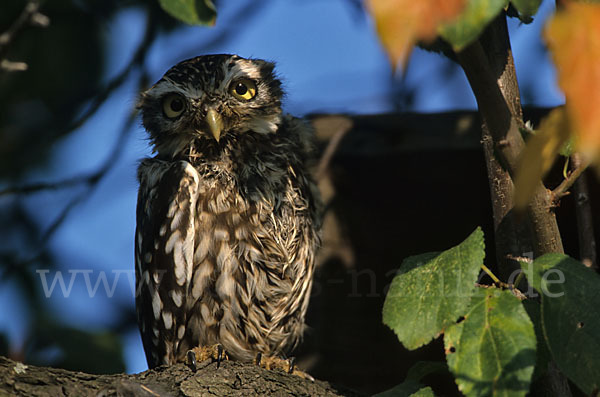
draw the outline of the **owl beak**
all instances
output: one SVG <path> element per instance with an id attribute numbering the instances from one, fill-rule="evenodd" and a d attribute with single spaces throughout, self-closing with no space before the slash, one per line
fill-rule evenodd
<path id="1" fill-rule="evenodd" d="M 206 117 L 206 121 L 209 127 L 210 131 L 217 142 L 219 142 L 221 134 L 223 128 L 223 124 L 222 119 L 219 113 L 215 110 L 211 108 L 207 112 Z"/>

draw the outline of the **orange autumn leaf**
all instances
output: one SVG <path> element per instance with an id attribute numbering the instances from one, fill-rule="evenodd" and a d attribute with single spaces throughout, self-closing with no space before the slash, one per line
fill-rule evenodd
<path id="1" fill-rule="evenodd" d="M 558 82 L 566 97 L 566 105 L 569 117 L 572 121 L 572 131 L 576 136 L 577 150 L 590 155 L 599 154 L 600 150 L 600 4 L 593 4 L 568 2 L 563 10 L 557 12 L 547 25 L 544 36 L 552 54 L 558 73 Z"/>
<path id="2" fill-rule="evenodd" d="M 430 41 L 436 37 L 440 25 L 453 19 L 459 15 L 465 6 L 466 0 L 368 0 L 367 4 L 376 24 L 378 34 L 394 66 L 399 61 L 403 63 L 417 40 Z"/>

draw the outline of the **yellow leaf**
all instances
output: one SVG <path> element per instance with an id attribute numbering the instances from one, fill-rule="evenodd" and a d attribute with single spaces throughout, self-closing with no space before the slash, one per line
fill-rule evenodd
<path id="1" fill-rule="evenodd" d="M 403 63 L 406 59 L 415 42 L 419 40 L 430 41 L 436 37 L 438 27 L 442 24 L 450 21 L 459 15 L 465 5 L 466 0 L 368 0 L 367 5 L 376 23 L 378 35 L 394 66 L 399 61 Z"/>
<path id="2" fill-rule="evenodd" d="M 592 156 L 600 154 L 600 4 L 590 4 L 567 2 L 565 8 L 557 12 L 546 27 L 544 36 L 552 54 L 558 73 L 558 82 L 566 97 L 566 105 L 569 116 L 573 123 L 572 130 L 576 137 L 577 150 Z"/>
<path id="3" fill-rule="evenodd" d="M 529 139 L 525 148 L 522 152 L 515 180 L 515 207 L 522 210 L 529 202 L 532 197 L 539 182 L 551 167 L 560 150 L 570 137 L 569 128 L 569 121 L 565 108 L 561 107 L 554 110 L 542 121 L 538 132 Z"/>

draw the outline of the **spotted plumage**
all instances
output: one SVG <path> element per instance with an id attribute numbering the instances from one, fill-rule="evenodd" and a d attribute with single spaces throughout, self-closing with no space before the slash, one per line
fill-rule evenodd
<path id="1" fill-rule="evenodd" d="M 139 107 L 156 156 L 141 161 L 138 171 L 139 187 L 135 255 L 139 289 L 136 299 L 138 321 L 149 367 L 182 361 L 190 348 L 221 343 L 230 358 L 250 362 L 256 355 L 281 356 L 289 352 L 301 338 L 311 288 L 315 252 L 319 239 L 319 200 L 307 168 L 310 163 L 312 132 L 302 120 L 281 113 L 282 89 L 270 62 L 242 58 L 234 55 L 210 55 L 183 61 L 172 68 L 151 88 L 142 94 Z"/>

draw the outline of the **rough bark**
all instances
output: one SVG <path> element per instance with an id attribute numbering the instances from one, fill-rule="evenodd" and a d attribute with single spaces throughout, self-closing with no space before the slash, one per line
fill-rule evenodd
<path id="1" fill-rule="evenodd" d="M 538 181 L 535 193 L 526 211 L 528 224 L 521 223 L 512 209 L 512 178 L 518 166 L 519 158 L 525 144 L 519 129 L 523 124 L 518 86 L 506 23 L 506 15 L 502 12 L 486 29 L 482 37 L 459 53 L 458 57 L 475 95 L 485 125 L 483 138 L 486 143 L 486 131 L 489 132 L 486 155 L 493 151 L 494 155 L 487 159 L 488 169 L 492 169 L 490 182 L 492 194 L 492 198 L 495 222 L 500 233 L 495 235 L 498 252 L 499 262 L 505 273 L 517 268 L 516 264 L 510 262 L 505 253 L 515 248 L 522 250 L 529 245 L 533 247 L 533 253 L 536 257 L 550 252 L 564 253 L 563 246 L 553 207 L 552 193 L 543 185 L 542 181 Z M 542 395 L 553 396 L 566 396 L 570 395 L 567 379 L 557 370 L 548 372 L 541 383 Z M 499 170 L 495 159 L 490 158 L 495 156 L 504 170 Z M 496 202 L 504 199 L 505 206 Z M 506 223 L 504 230 L 500 230 L 502 223 Z M 521 257 L 525 252 L 515 253 Z"/>
<path id="2" fill-rule="evenodd" d="M 530 226 L 527 222 L 520 221 L 512 209 L 513 207 L 514 186 L 508 170 L 501 164 L 496 155 L 494 140 L 488 127 L 485 123 L 482 128 L 482 140 L 488 173 L 493 213 L 496 251 L 496 255 L 501 276 L 506 279 L 516 270 L 520 269 L 519 264 L 512 258 L 526 255 L 533 252 L 533 245 Z M 523 125 L 523 114 L 520 101 L 520 95 L 510 43 L 507 39 L 508 35 L 505 16 L 501 14 L 485 32 L 481 38 L 492 71 L 497 78 L 497 84 L 512 116 L 519 125 Z"/>
<path id="3" fill-rule="evenodd" d="M 59 396 L 93 396 L 97 397 L 124 396 L 245 396 L 358 396 L 355 392 L 337 387 L 322 381 L 311 381 L 281 372 L 265 370 L 254 365 L 227 361 L 222 363 L 219 369 L 215 363 L 201 363 L 196 373 L 183 364 L 162 367 L 137 374 L 96 375 L 53 368 L 39 367 L 19 363 L 0 356 L 0 396 L 54 397 Z"/>
<path id="4" fill-rule="evenodd" d="M 516 172 L 520 155 L 525 145 L 519 129 L 522 123 L 517 113 L 511 109 L 521 106 L 515 96 L 516 78 L 513 71 L 512 60 L 506 27 L 505 15 L 503 14 L 487 28 L 486 35 L 491 36 L 495 43 L 487 42 L 481 38 L 456 54 L 474 92 L 482 118 L 492 138 L 494 152 L 503 168 L 512 176 Z M 549 191 L 539 181 L 533 198 L 528 206 L 526 215 L 533 231 L 532 235 L 534 255 L 538 256 L 551 252 L 563 253 L 563 248 L 557 223 L 552 208 L 552 199 Z"/>

